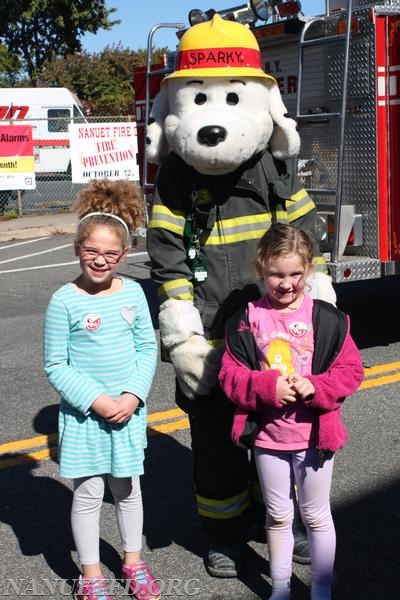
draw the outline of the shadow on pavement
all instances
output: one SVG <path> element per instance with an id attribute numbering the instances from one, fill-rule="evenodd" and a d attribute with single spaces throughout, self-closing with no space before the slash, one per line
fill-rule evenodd
<path id="1" fill-rule="evenodd" d="M 69 489 L 52 477 L 35 476 L 35 470 L 39 465 L 38 461 L 32 460 L 31 462 L 12 468 L 0 470 L 0 520 L 10 526 L 19 544 L 21 553 L 24 557 L 42 555 L 49 566 L 60 578 L 68 580 L 78 577 L 79 573 L 77 567 L 71 557 L 71 552 L 74 546 L 70 530 L 70 511 L 72 494 Z"/>
<path id="2" fill-rule="evenodd" d="M 397 592 L 399 584 L 398 558 L 400 554 L 400 479 L 376 491 L 347 503 L 335 510 L 334 515 L 338 538 L 334 590 L 334 597 L 344 600 L 392 600 Z M 52 477 L 35 475 L 39 462 L 34 459 L 17 467 L 0 470 L 0 520 L 10 526 L 19 544 L 22 557 L 42 555 L 49 567 L 58 577 L 70 581 L 78 576 L 78 569 L 71 556 L 74 546 L 70 528 L 70 511 L 72 496 L 70 489 Z M 192 554 L 202 558 L 206 545 L 197 517 L 192 479 L 192 464 L 191 451 L 168 434 L 150 435 L 142 484 L 145 516 L 144 531 L 149 549 L 167 548 L 176 544 Z M 266 598 L 271 590 L 265 578 L 268 574 L 267 546 L 259 544 L 250 544 L 247 549 L 245 570 L 238 578 L 254 593 Z M 56 431 L 58 405 L 51 405 L 40 411 L 35 419 L 35 429 L 41 433 L 50 434 Z M 118 578 L 120 561 L 117 551 L 105 541 L 101 540 L 101 560 Z M 294 566 L 293 593 L 296 600 L 309 600 L 309 589 L 296 574 L 298 567 Z"/>
<path id="3" fill-rule="evenodd" d="M 400 478 L 378 491 L 373 492 L 344 505 L 333 514 L 337 532 L 336 579 L 335 583 L 336 597 L 342 600 L 390 600 L 398 596 L 400 583 L 399 568 L 400 546 Z"/>
<path id="4" fill-rule="evenodd" d="M 28 456 L 26 462 L 13 467 L 0 470 L 0 520 L 11 527 L 18 542 L 23 556 L 42 555 L 51 569 L 57 576 L 70 582 L 79 576 L 79 570 L 71 555 L 75 548 L 71 533 L 70 518 L 72 495 L 71 489 L 55 478 L 35 475 L 35 471 L 39 465 L 38 461 Z M 58 416 L 58 403 L 44 407 L 38 412 L 33 421 L 35 432 L 50 436 L 57 432 Z M 114 573 L 117 579 L 120 575 L 120 557 L 117 551 L 103 539 L 100 539 L 100 553 L 102 562 Z M 18 459 L 18 454 L 2 455 L 2 460 Z M 54 449 L 53 441 L 49 449 Z"/>
<path id="5" fill-rule="evenodd" d="M 338 307 L 350 316 L 352 335 L 357 345 L 361 349 L 378 346 L 386 346 L 400 341 L 400 330 L 398 326 L 398 317 L 400 293 L 400 276 L 389 276 L 378 280 L 372 280 L 344 283 L 335 286 Z"/>
<path id="6" fill-rule="evenodd" d="M 199 556 L 203 556 L 204 550 L 204 541 L 197 515 L 192 477 L 192 455 L 190 450 L 179 443 L 172 436 L 158 433 L 149 428 L 149 443 L 146 451 L 145 472 L 142 478 L 142 487 L 144 510 L 145 515 L 144 530 L 148 545 L 151 549 L 167 547 L 174 543 Z"/>

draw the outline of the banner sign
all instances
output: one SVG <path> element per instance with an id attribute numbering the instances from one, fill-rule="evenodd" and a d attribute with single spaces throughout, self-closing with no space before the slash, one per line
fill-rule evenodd
<path id="1" fill-rule="evenodd" d="M 137 131 L 135 122 L 108 122 L 102 123 L 69 124 L 72 177 L 72 183 L 86 183 L 93 179 L 101 179 L 106 178 L 111 180 L 124 179 L 139 181 Z"/>
<path id="2" fill-rule="evenodd" d="M 32 136 L 32 126 L 28 125 L 0 125 L 0 190 L 11 190 L 36 189 L 34 157 L 34 150 Z"/>

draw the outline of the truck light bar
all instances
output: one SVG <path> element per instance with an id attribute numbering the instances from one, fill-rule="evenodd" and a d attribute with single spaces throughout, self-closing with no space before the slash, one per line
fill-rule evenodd
<path id="1" fill-rule="evenodd" d="M 189 12 L 188 19 L 191 26 L 203 22 L 210 20 L 215 14 L 219 14 L 223 19 L 236 21 L 245 25 L 254 26 L 257 20 L 267 21 L 273 13 L 272 4 L 273 0 L 251 0 L 248 3 L 234 7 L 219 11 L 216 11 L 212 8 L 205 11 L 198 9 L 193 9 Z"/>
<path id="2" fill-rule="evenodd" d="M 276 10 L 281 18 L 285 18 L 294 16 L 301 12 L 301 5 L 299 1 L 295 0 L 288 0 L 286 1 L 277 3 L 275 6 Z"/>

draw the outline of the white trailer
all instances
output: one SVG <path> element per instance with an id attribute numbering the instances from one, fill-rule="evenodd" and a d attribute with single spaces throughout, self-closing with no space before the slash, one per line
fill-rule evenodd
<path id="1" fill-rule="evenodd" d="M 36 174 L 59 174 L 70 175 L 71 170 L 70 161 L 70 143 L 68 129 L 69 123 L 79 123 L 84 122 L 85 118 L 82 105 L 77 96 L 67 89 L 68 88 L 0 88 L 0 125 L 14 123 L 31 125 L 34 144 L 35 170 Z"/>

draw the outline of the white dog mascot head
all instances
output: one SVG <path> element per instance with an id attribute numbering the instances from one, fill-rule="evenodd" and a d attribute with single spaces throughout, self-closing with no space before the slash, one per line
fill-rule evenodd
<path id="1" fill-rule="evenodd" d="M 294 121 L 286 116 L 286 112 L 276 80 L 262 70 L 261 55 L 256 38 L 248 28 L 236 22 L 223 20 L 217 13 L 211 20 L 194 26 L 186 31 L 180 40 L 174 71 L 165 78 L 161 89 L 155 100 L 147 130 L 147 155 L 150 162 L 160 163 L 165 155 L 171 150 L 200 173 L 208 175 L 221 175 L 231 172 L 268 146 L 276 158 L 285 159 L 298 154 L 300 142 Z"/>

